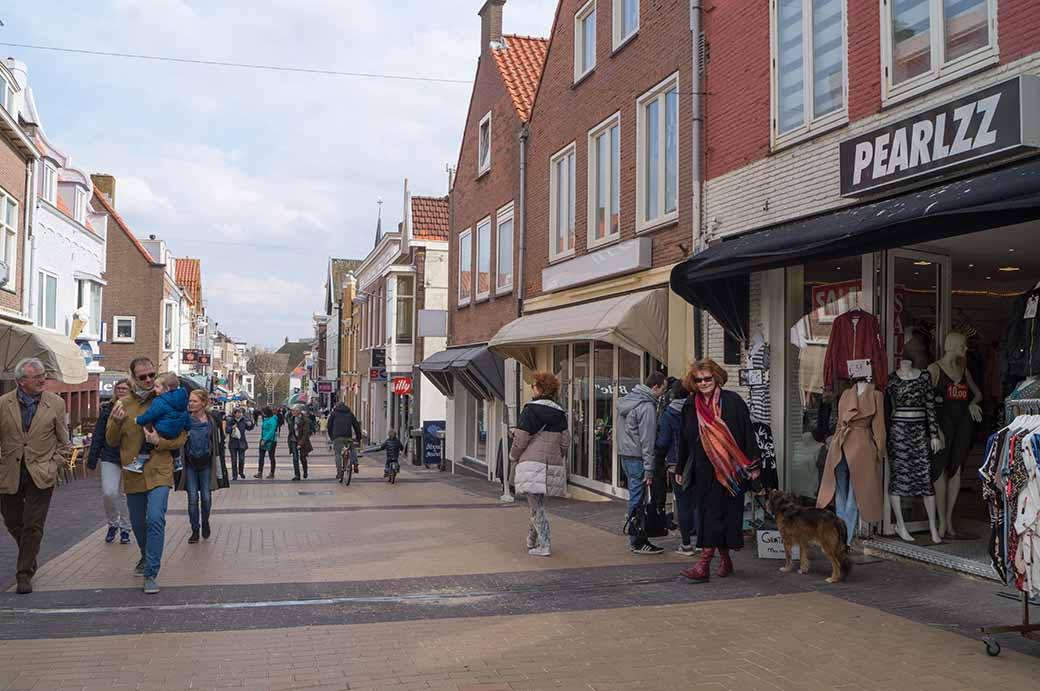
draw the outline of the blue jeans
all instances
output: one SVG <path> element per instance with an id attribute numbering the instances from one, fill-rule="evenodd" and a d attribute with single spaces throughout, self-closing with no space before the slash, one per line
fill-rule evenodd
<path id="1" fill-rule="evenodd" d="M 193 533 L 197 533 L 200 529 L 199 512 L 201 497 L 202 523 L 208 525 L 209 521 L 211 505 L 211 470 L 209 466 L 199 469 L 194 468 L 186 464 L 183 471 L 185 473 L 186 487 L 188 495 L 188 511 L 191 528 Z"/>
<path id="2" fill-rule="evenodd" d="M 851 480 L 851 476 L 847 461 L 843 455 L 841 460 L 835 468 L 835 478 L 836 486 L 835 509 L 836 515 L 844 521 L 847 529 L 847 544 L 851 545 L 859 522 L 859 512 L 854 493 L 854 489 Z"/>
<path id="3" fill-rule="evenodd" d="M 642 459 L 633 457 L 622 456 L 620 459 L 627 478 L 629 494 L 627 516 L 631 516 L 636 508 L 643 502 L 646 489 L 644 481 L 644 468 Z M 646 540 L 641 536 L 633 536 L 629 535 L 630 545 L 634 546 Z"/>
<path id="4" fill-rule="evenodd" d="M 166 514 L 170 487 L 160 486 L 144 492 L 132 493 L 127 494 L 127 501 L 133 533 L 145 563 L 144 576 L 152 578 L 156 577 L 160 569 L 164 545 Z"/>

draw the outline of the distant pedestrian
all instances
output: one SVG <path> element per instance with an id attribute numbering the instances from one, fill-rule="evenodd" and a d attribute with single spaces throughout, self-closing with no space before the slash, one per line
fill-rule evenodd
<path id="1" fill-rule="evenodd" d="M 233 412 L 232 417 L 226 422 L 226 434 L 228 447 L 231 457 L 232 475 L 234 480 L 245 479 L 245 453 L 248 448 L 246 432 L 254 428 L 253 423 L 245 418 L 244 409 L 236 408 Z"/>
<path id="2" fill-rule="evenodd" d="M 262 411 L 263 420 L 261 432 L 261 439 L 259 449 L 259 457 L 258 472 L 254 477 L 262 480 L 266 453 L 270 460 L 270 472 L 267 477 L 270 479 L 275 477 L 275 454 L 277 443 L 277 419 L 274 415 L 270 407 L 264 407 Z"/>
<path id="3" fill-rule="evenodd" d="M 191 392 L 188 405 L 191 418 L 191 425 L 184 451 L 184 466 L 177 488 L 188 493 L 188 510 L 191 534 L 188 540 L 190 544 L 198 543 L 201 534 L 202 539 L 209 539 L 211 532 L 210 519 L 212 491 L 219 489 L 219 478 L 221 473 L 219 448 L 220 432 L 218 423 L 206 410 L 209 396 L 205 390 L 197 389 Z"/>
<path id="4" fill-rule="evenodd" d="M 301 464 L 302 466 L 302 479 L 308 479 L 308 456 L 313 450 L 311 435 L 313 431 L 312 422 L 309 415 L 301 406 L 297 405 L 293 409 L 288 419 L 289 433 L 292 437 L 295 448 L 293 459 L 294 463 L 294 480 L 298 482 L 301 478 Z"/>
<path id="5" fill-rule="evenodd" d="M 680 476 L 676 472 L 678 446 L 681 433 L 681 416 L 688 394 L 681 381 L 675 381 L 671 389 L 672 399 L 659 419 L 657 437 L 655 448 L 657 460 L 655 467 L 655 484 L 657 480 L 657 473 L 662 465 L 666 466 L 668 474 L 672 475 L 675 518 L 680 530 L 681 544 L 676 548 L 677 553 L 686 556 L 691 556 L 696 552 L 692 542 L 695 506 L 691 477 L 681 477 L 688 482 L 685 487 L 679 483 Z"/>
<path id="6" fill-rule="evenodd" d="M 210 414 L 216 424 L 219 434 L 219 442 L 218 453 L 220 464 L 224 477 L 228 477 L 227 475 L 226 454 L 225 456 L 226 444 L 225 423 L 226 417 L 224 411 L 219 405 L 213 405 L 210 411 Z"/>
<path id="7" fill-rule="evenodd" d="M 277 422 L 276 425 L 276 436 L 280 436 L 282 428 L 286 421 L 287 413 L 284 406 L 278 408 L 276 415 Z"/>
<path id="8" fill-rule="evenodd" d="M 121 544 L 130 544 L 130 523 L 126 496 L 122 484 L 122 470 L 119 447 L 107 443 L 105 435 L 108 420 L 115 402 L 131 394 L 129 379 L 120 379 L 113 387 L 112 399 L 101 406 L 98 419 L 91 437 L 91 443 L 88 455 L 87 467 L 92 470 L 97 469 L 100 461 L 101 484 L 103 503 L 108 523 L 108 528 L 105 538 L 105 543 L 113 543 L 118 533 Z"/>
<path id="9" fill-rule="evenodd" d="M 360 425 L 357 419 L 345 402 L 340 401 L 335 407 L 329 419 L 327 434 L 333 445 L 333 450 L 336 466 L 337 480 L 342 480 L 345 469 L 344 463 L 351 463 L 349 452 L 352 434 L 359 444 L 362 439 L 362 433 Z M 345 447 L 348 454 L 347 461 L 343 457 Z M 358 471 L 355 457 L 354 462 L 354 472 Z"/>
<path id="10" fill-rule="evenodd" d="M 655 443 L 657 435 L 657 403 L 667 386 L 667 379 L 662 372 L 651 372 L 644 384 L 637 385 L 618 402 L 617 424 L 618 454 L 626 476 L 629 493 L 628 516 L 632 516 L 644 500 L 644 493 L 649 492 L 653 484 L 655 461 Z M 633 553 L 650 555 L 663 553 L 663 549 L 651 543 L 646 536 L 629 535 L 630 548 Z"/>
<path id="11" fill-rule="evenodd" d="M 65 423 L 65 404 L 58 395 L 44 390 L 46 383 L 45 367 L 39 359 L 27 358 L 16 364 L 15 371 L 16 389 L 0 397 L 0 509 L 5 525 L 18 547 L 16 567 L 16 591 L 20 594 L 32 593 L 32 580 L 37 569 L 37 559 L 59 465 L 68 461 L 71 451 L 68 430 Z"/>
<path id="12" fill-rule="evenodd" d="M 401 454 L 404 450 L 404 446 L 398 437 L 396 430 L 389 430 L 388 437 L 384 444 L 386 457 L 384 469 L 384 477 L 387 477 L 389 474 L 391 463 L 399 463 Z"/>

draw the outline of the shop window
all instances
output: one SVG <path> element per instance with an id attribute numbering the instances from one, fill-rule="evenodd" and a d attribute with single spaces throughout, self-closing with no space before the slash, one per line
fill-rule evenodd
<path id="1" fill-rule="evenodd" d="M 488 299 L 490 293 L 491 231 L 491 220 L 489 216 L 477 225 L 476 238 L 477 267 L 476 274 L 476 300 Z"/>
<path id="2" fill-rule="evenodd" d="M 50 329 L 57 329 L 57 276 L 42 271 L 38 273 L 37 298 L 37 325 Z"/>
<path id="3" fill-rule="evenodd" d="M 646 378 L 642 376 L 643 363 L 641 356 L 623 348 L 618 348 L 618 375 L 616 391 L 618 400 L 632 391 L 636 385 L 640 384 Z M 619 464 L 616 487 L 627 487 L 628 480 L 623 465 Z"/>
<path id="4" fill-rule="evenodd" d="M 10 291 L 15 291 L 17 285 L 15 280 L 18 244 L 17 224 L 18 218 L 18 203 L 0 188 L 0 244 L 0 257 L 6 263 L 8 270 L 8 282 L 1 287 Z"/>
<path id="5" fill-rule="evenodd" d="M 570 256 L 574 253 L 575 237 L 575 145 L 573 143 L 553 156 L 550 162 L 550 260 L 555 260 Z"/>
<path id="6" fill-rule="evenodd" d="M 595 342 L 593 362 L 595 374 L 593 385 L 594 398 L 593 463 L 593 481 L 611 484 L 613 476 L 614 388 L 614 346 L 608 343 Z"/>
<path id="7" fill-rule="evenodd" d="M 646 230 L 674 221 L 678 215 L 678 73 L 663 81 L 637 100 L 637 231 Z"/>
<path id="8" fill-rule="evenodd" d="M 471 230 L 466 230 L 459 235 L 459 267 L 458 290 L 458 305 L 463 306 L 469 304 L 472 296 L 472 247 L 471 242 L 472 234 Z"/>
<path id="9" fill-rule="evenodd" d="M 476 412 L 474 429 L 475 449 L 476 457 L 482 461 L 487 462 L 487 441 L 486 410 L 487 402 L 484 400 L 476 400 L 475 412 Z"/>
<path id="10" fill-rule="evenodd" d="M 638 32 L 640 21 L 639 14 L 640 4 L 639 0 L 612 0 L 613 4 L 612 32 L 613 38 L 613 48 L 615 51 Z"/>
<path id="11" fill-rule="evenodd" d="M 511 203 L 498 212 L 496 222 L 496 233 L 497 237 L 496 250 L 496 293 L 507 293 L 512 289 L 513 279 L 513 241 L 514 229 L 513 204 Z"/>
<path id="12" fill-rule="evenodd" d="M 845 122 L 847 118 L 845 105 L 846 79 L 845 0 L 776 0 L 772 3 L 773 19 L 773 133 L 774 145 L 780 146 Z"/>
<path id="13" fill-rule="evenodd" d="M 997 14 L 997 0 L 886 0 L 882 5 L 882 58 L 886 99 L 908 96 L 958 78 L 969 72 L 997 61 L 998 53 L 994 25 Z"/>
<path id="14" fill-rule="evenodd" d="M 415 277 L 411 275 L 399 275 L 397 279 L 396 336 L 396 344 L 412 344 L 414 335 L 414 299 Z"/>
<path id="15" fill-rule="evenodd" d="M 617 239 L 620 235 L 620 114 L 617 112 L 590 132 L 588 140 L 588 231 L 587 246 L 591 248 Z"/>
<path id="16" fill-rule="evenodd" d="M 727 365 L 741 365 L 741 349 L 742 345 L 740 341 L 727 332 L 724 332 L 723 345 L 724 345 L 723 356 L 723 362 Z"/>
<path id="17" fill-rule="evenodd" d="M 589 441 L 590 401 L 589 397 L 591 366 L 590 346 L 586 343 L 575 343 L 573 347 L 572 376 L 572 396 L 573 404 L 571 420 L 572 450 L 572 474 L 589 479 Z"/>
<path id="18" fill-rule="evenodd" d="M 482 119 L 479 125 L 478 156 L 478 176 L 483 174 L 489 170 L 491 166 L 491 125 L 492 115 L 490 110 Z"/>

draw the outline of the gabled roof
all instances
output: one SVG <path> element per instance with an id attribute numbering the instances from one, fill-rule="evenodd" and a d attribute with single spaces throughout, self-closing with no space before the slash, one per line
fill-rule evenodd
<path id="1" fill-rule="evenodd" d="M 412 224 L 412 234 L 415 239 L 440 240 L 448 240 L 450 235 L 450 221 L 448 197 L 437 197 L 411 196 Z"/>
<path id="2" fill-rule="evenodd" d="M 548 39 L 515 35 L 504 35 L 502 46 L 491 50 L 496 64 L 512 100 L 518 116 L 522 123 L 529 121 L 536 92 L 542 73 L 549 45 Z"/>
<path id="3" fill-rule="evenodd" d="M 189 258 L 175 258 L 175 279 L 178 285 L 182 287 L 195 305 L 199 305 L 201 301 L 201 263 L 199 259 Z"/>
<path id="4" fill-rule="evenodd" d="M 151 264 L 159 264 L 141 244 L 109 202 L 104 197 L 95 187 L 93 196 L 94 200 L 100 204 L 103 208 L 115 222 L 118 227 L 122 230 L 135 246 L 147 262 Z"/>

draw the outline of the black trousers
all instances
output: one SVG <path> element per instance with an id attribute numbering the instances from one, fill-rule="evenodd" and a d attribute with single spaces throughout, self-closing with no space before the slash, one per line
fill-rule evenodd
<path id="1" fill-rule="evenodd" d="M 245 449 L 239 448 L 231 448 L 229 450 L 231 454 L 231 466 L 233 479 L 244 478 L 245 474 L 244 465 L 245 467 Z"/>
<path id="2" fill-rule="evenodd" d="M 273 475 L 275 471 L 275 451 L 277 443 L 273 442 L 266 450 L 266 452 L 270 459 L 270 473 Z M 264 469 L 265 455 L 265 447 L 260 445 L 259 450 L 259 463 L 258 472 L 262 474 Z"/>
<path id="3" fill-rule="evenodd" d="M 298 478 L 301 477 L 301 464 L 303 476 L 307 476 L 308 472 L 308 458 L 309 452 L 301 449 L 296 441 L 288 441 L 289 449 L 292 457 L 294 470 L 294 476 Z"/>
<path id="4" fill-rule="evenodd" d="M 37 558 L 42 541 L 45 523 L 54 487 L 40 489 L 36 486 L 23 461 L 20 465 L 19 490 L 14 494 L 0 495 L 0 511 L 7 529 L 18 546 L 16 576 L 17 580 L 30 580 L 35 573 L 37 566 Z"/>

